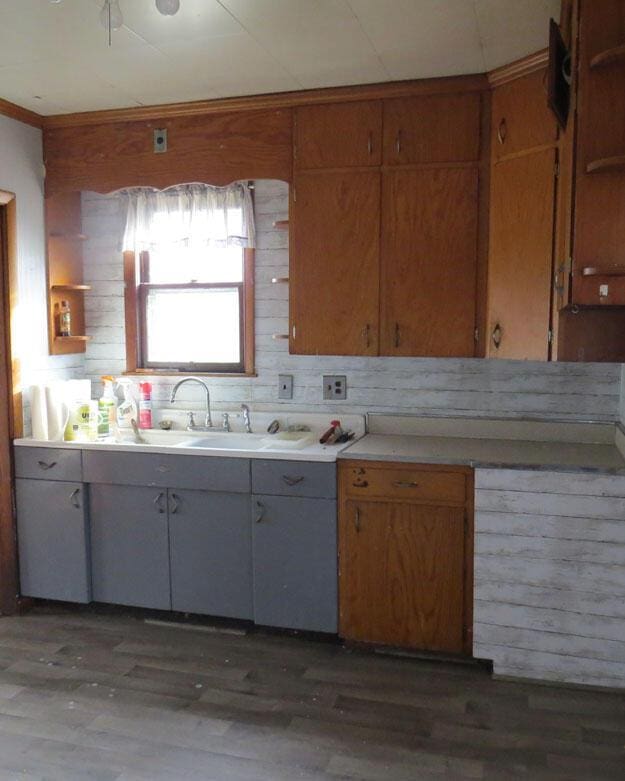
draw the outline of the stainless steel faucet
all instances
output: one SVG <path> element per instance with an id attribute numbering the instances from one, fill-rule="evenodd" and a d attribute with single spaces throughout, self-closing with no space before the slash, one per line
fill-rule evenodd
<path id="1" fill-rule="evenodd" d="M 184 384 L 190 382 L 198 383 L 204 388 L 206 395 L 206 413 L 204 426 L 200 426 L 196 425 L 192 415 L 190 415 L 187 430 L 194 431 L 202 431 L 212 428 L 212 422 L 210 404 L 210 392 L 205 382 L 199 378 L 195 377 L 188 377 L 177 382 L 172 391 L 170 399 L 170 403 L 173 404 L 177 393 L 180 387 Z"/>
<path id="2" fill-rule="evenodd" d="M 242 404 L 241 407 L 246 433 L 251 434 L 252 432 L 249 407 L 245 404 Z"/>

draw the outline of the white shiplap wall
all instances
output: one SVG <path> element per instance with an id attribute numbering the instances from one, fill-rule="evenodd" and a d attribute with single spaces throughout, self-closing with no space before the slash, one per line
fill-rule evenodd
<path id="1" fill-rule="evenodd" d="M 615 420 L 618 416 L 620 385 L 620 364 L 553 364 L 491 360 L 329 357 L 289 356 L 287 341 L 274 341 L 270 335 L 288 331 L 288 286 L 270 284 L 273 276 L 288 276 L 288 232 L 273 230 L 273 221 L 288 218 L 288 185 L 275 181 L 258 181 L 255 190 L 257 237 L 256 266 L 256 378 L 209 380 L 214 407 L 228 408 L 245 401 L 258 411 L 288 404 L 299 410 L 338 412 L 348 410 L 355 412 L 379 411 L 472 416 L 549 417 L 576 420 Z M 124 218 L 117 197 L 88 193 L 83 196 L 83 229 L 90 237 L 85 246 L 85 279 L 94 289 L 86 296 L 87 332 L 94 338 L 88 345 L 85 366 L 86 374 L 96 380 L 103 374 L 120 374 L 124 368 L 123 288 L 121 255 L 118 247 Z M 324 402 L 321 397 L 323 373 L 347 375 L 348 403 Z M 277 401 L 277 373 L 294 374 L 294 399 L 290 402 Z M 155 379 L 154 403 L 166 402 L 173 381 Z M 186 401 L 201 403 L 201 393 L 192 387 L 186 389 Z"/>
<path id="2" fill-rule="evenodd" d="M 612 687 L 625 687 L 625 476 L 606 476 L 529 471 L 477 469 L 476 474 L 474 644 L 474 656 L 494 661 L 494 674 Z"/>

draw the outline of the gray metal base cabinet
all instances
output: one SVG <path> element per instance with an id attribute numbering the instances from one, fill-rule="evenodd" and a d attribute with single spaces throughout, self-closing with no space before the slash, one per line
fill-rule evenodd
<path id="1" fill-rule="evenodd" d="M 82 483 L 48 480 L 17 478 L 16 486 L 17 525 L 21 591 L 24 596 L 73 602 L 88 603 L 91 599 L 88 547 L 88 536 L 85 489 Z"/>
<path id="2" fill-rule="evenodd" d="M 253 530 L 254 602 L 254 619 L 259 625 L 333 633 L 337 633 L 337 545 L 336 502 L 332 499 L 306 498 L 279 496 L 253 495 L 254 515 Z"/>
<path id="3" fill-rule="evenodd" d="M 168 524 L 167 517 L 166 490 L 148 487 L 92 484 L 90 488 L 91 550 L 92 566 L 93 600 L 101 602 L 166 610 L 171 610 L 170 587 Z"/>
<path id="4" fill-rule="evenodd" d="M 253 619 L 252 584 L 252 554 L 249 494 L 212 493 L 192 490 L 170 491 L 170 510 L 169 523 L 171 566 L 171 600 L 172 610 L 243 619 Z"/>

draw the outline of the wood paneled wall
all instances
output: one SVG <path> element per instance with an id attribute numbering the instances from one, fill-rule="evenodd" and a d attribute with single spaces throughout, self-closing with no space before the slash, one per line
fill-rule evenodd
<path id="1" fill-rule="evenodd" d="M 124 121 L 106 124 L 62 127 L 44 130 L 44 157 L 46 168 L 46 193 L 48 197 L 62 192 L 88 190 L 104 193 L 132 186 L 152 186 L 160 189 L 185 182 L 205 182 L 216 185 L 225 185 L 235 180 L 261 178 L 290 180 L 292 163 L 292 118 L 290 109 L 272 111 L 252 112 L 169 118 L 146 121 Z M 154 153 L 154 129 L 166 129 L 168 134 L 168 152 Z"/>
<path id="2" fill-rule="evenodd" d="M 494 674 L 622 688 L 625 678 L 625 477 L 516 470 L 476 470 L 475 517 L 476 545 L 475 554 L 474 656 L 494 661 Z"/>

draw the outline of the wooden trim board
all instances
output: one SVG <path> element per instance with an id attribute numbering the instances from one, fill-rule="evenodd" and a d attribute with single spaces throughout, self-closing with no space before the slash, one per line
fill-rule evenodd
<path id="1" fill-rule="evenodd" d="M 43 127 L 44 117 L 38 114 L 11 102 L 0 98 L 0 115 L 2 115 L 40 129 Z"/>

